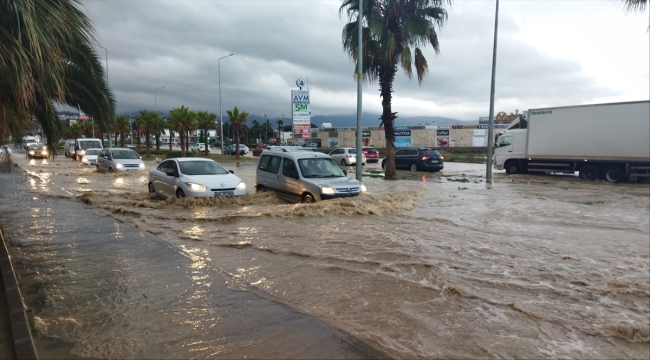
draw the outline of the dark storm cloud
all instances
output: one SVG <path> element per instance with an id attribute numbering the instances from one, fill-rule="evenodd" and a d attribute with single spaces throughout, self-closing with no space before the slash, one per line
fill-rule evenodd
<path id="1" fill-rule="evenodd" d="M 290 116 L 289 93 L 298 77 L 308 78 L 312 97 L 312 112 L 324 114 L 354 114 L 356 103 L 356 85 L 353 78 L 354 65 L 341 48 L 341 31 L 347 18 L 338 14 L 339 1 L 84 1 L 86 12 L 95 24 L 102 45 L 109 49 L 109 82 L 118 100 L 118 113 L 156 107 L 162 112 L 183 104 L 195 110 L 219 111 L 217 59 L 233 52 L 235 56 L 221 60 L 221 93 L 224 112 L 236 105 L 252 114 L 268 113 L 273 117 Z M 469 120 L 485 114 L 489 96 L 494 14 L 484 8 L 470 9 L 461 6 L 449 10 L 449 22 L 439 33 L 442 54 L 436 56 L 430 48 L 426 50 L 430 71 L 421 88 L 415 79 L 409 81 L 401 71 L 396 78 L 394 95 L 397 107 L 400 100 L 412 99 L 426 104 L 420 107 L 394 109 L 405 115 L 437 115 Z M 612 94 L 597 86 L 594 80 L 581 73 L 580 65 L 573 61 L 554 59 L 535 50 L 534 46 L 515 39 L 517 24 L 505 16 L 500 23 L 497 83 L 497 104 L 505 109 L 530 107 L 544 104 L 555 105 L 584 101 L 584 95 L 577 99 L 576 88 L 593 97 L 606 96 Z M 364 84 L 364 111 L 378 113 L 381 109 L 376 84 Z M 154 89 L 165 86 L 158 92 L 154 102 Z M 103 60 L 104 49 L 97 49 Z"/>

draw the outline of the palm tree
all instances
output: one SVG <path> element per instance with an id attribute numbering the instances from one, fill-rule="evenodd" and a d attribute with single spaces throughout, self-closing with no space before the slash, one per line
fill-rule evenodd
<path id="1" fill-rule="evenodd" d="M 151 140 L 151 136 L 154 132 L 156 121 L 159 116 L 155 112 L 151 112 L 146 110 L 140 110 L 139 115 L 136 119 L 136 123 L 138 124 L 139 128 L 143 130 L 145 136 L 146 156 L 148 157 L 150 156 Z"/>
<path id="2" fill-rule="evenodd" d="M 208 156 L 208 146 L 207 135 L 207 130 L 215 127 L 215 123 L 217 118 L 216 114 L 210 113 L 206 111 L 202 111 L 197 113 L 197 127 L 203 131 L 204 136 L 206 140 L 205 143 L 206 143 L 205 150 L 205 155 Z"/>
<path id="3" fill-rule="evenodd" d="M 14 129 L 27 126 L 32 116 L 39 122 L 47 139 L 48 147 L 53 148 L 62 134 L 63 128 L 55 110 L 55 103 L 78 107 L 92 117 L 96 123 L 109 126 L 113 118 L 115 103 L 114 98 L 107 86 L 104 75 L 104 69 L 95 51 L 96 38 L 93 26 L 77 0 L 12 0 L 0 2 L 0 77 L 0 129 Z"/>
<path id="4" fill-rule="evenodd" d="M 241 111 L 235 106 L 233 110 L 227 110 L 228 117 L 235 131 L 236 146 L 235 149 L 236 155 L 236 159 L 240 159 L 240 153 L 239 149 L 240 143 L 240 132 L 243 124 L 247 122 L 248 113 L 244 111 Z"/>
<path id="5" fill-rule="evenodd" d="M 120 135 L 120 146 L 123 147 L 125 146 L 125 134 L 130 132 L 131 128 L 130 127 L 130 123 L 129 119 L 125 116 L 120 115 L 116 117 L 115 129 L 114 129 L 116 133 Z M 117 144 L 117 139 L 116 142 Z"/>
<path id="6" fill-rule="evenodd" d="M 191 111 L 183 105 L 179 108 L 175 108 L 170 111 L 170 116 L 171 120 L 174 124 L 175 130 L 179 132 L 180 137 L 181 149 L 181 156 L 184 157 L 186 153 L 185 140 L 186 135 L 189 130 L 195 128 L 196 113 Z"/>
<path id="7" fill-rule="evenodd" d="M 436 24 L 440 29 L 447 17 L 447 11 L 441 7 L 448 1 L 442 0 L 364 0 L 363 15 L 364 20 L 363 37 L 363 78 L 370 83 L 378 81 L 383 110 L 380 118 L 385 130 L 386 144 L 386 160 L 385 179 L 396 179 L 394 156 L 395 137 L 394 132 L 394 122 L 398 114 L 391 111 L 393 84 L 398 68 L 402 68 L 410 79 L 413 75 L 413 64 L 420 86 L 428 70 L 428 65 L 420 47 L 429 44 L 439 54 L 439 45 L 436 30 Z M 358 58 L 358 18 L 359 0 L 344 0 L 339 10 L 340 14 L 346 10 L 350 22 L 345 25 L 342 34 L 344 49 L 355 62 Z"/>
<path id="8" fill-rule="evenodd" d="M 156 142 L 156 150 L 160 150 L 161 138 L 162 132 L 163 132 L 166 125 L 166 120 L 156 113 L 155 114 L 156 116 L 154 120 L 153 127 L 153 135 L 155 136 Z"/>
<path id="9" fill-rule="evenodd" d="M 626 11 L 629 13 L 634 12 L 644 12 L 646 7 L 648 3 L 648 0 L 622 0 L 624 6 Z M 648 29 L 650 32 L 650 23 Z"/>
<path id="10" fill-rule="evenodd" d="M 166 121 L 166 125 L 164 125 L 168 128 L 169 132 L 169 149 L 170 151 L 173 150 L 173 146 L 175 134 L 175 126 L 174 122 L 170 119 L 167 119 Z"/>

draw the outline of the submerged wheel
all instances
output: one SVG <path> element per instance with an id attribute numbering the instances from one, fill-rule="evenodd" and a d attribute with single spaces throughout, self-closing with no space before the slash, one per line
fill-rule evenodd
<path id="1" fill-rule="evenodd" d="M 304 196 L 303 194 L 302 202 L 305 203 L 314 203 L 315 201 L 315 199 L 312 194 L 308 193 L 307 192 Z"/>
<path id="2" fill-rule="evenodd" d="M 579 172 L 579 177 L 584 180 L 589 180 L 593 181 L 598 179 L 599 177 L 598 169 L 595 167 L 590 165 L 586 165 L 581 168 Z"/>
<path id="3" fill-rule="evenodd" d="M 256 187 L 256 191 L 257 193 L 266 192 L 266 188 L 264 186 L 260 185 L 261 186 Z"/>
<path id="4" fill-rule="evenodd" d="M 509 174 L 516 174 L 520 172 L 519 164 L 515 161 L 510 161 L 506 166 L 506 173 Z"/>
<path id="5" fill-rule="evenodd" d="M 149 181 L 148 188 L 149 193 L 155 193 L 155 189 L 153 184 L 154 183 L 150 182 Z"/>
<path id="6" fill-rule="evenodd" d="M 412 163 L 410 166 L 410 171 L 417 171 L 418 169 L 417 165 L 416 163 Z"/>
<path id="7" fill-rule="evenodd" d="M 112 167 L 109 167 L 108 171 L 109 173 L 113 173 L 114 171 Z"/>
<path id="8" fill-rule="evenodd" d="M 605 170 L 604 176 L 605 180 L 611 183 L 618 183 L 622 181 L 623 180 L 623 176 L 622 172 L 619 168 L 615 167 L 610 167 Z"/>
<path id="9" fill-rule="evenodd" d="M 182 189 L 178 188 L 176 192 L 176 197 L 179 198 L 184 198 L 185 196 L 185 195 Z"/>

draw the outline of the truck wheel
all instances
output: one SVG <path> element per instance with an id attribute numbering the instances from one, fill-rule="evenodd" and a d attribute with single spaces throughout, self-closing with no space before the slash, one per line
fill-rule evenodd
<path id="1" fill-rule="evenodd" d="M 599 177 L 598 169 L 596 167 L 589 165 L 585 166 L 584 166 L 580 169 L 579 176 L 580 178 L 584 180 L 589 180 L 594 181 L 598 179 Z"/>
<path id="2" fill-rule="evenodd" d="M 609 182 L 612 183 L 618 183 L 622 181 L 623 177 L 623 175 L 620 169 L 616 167 L 610 167 L 605 170 L 604 179 Z"/>
<path id="3" fill-rule="evenodd" d="M 516 174 L 520 172 L 520 169 L 518 164 L 516 161 L 512 161 L 508 163 L 505 168 L 507 174 Z"/>

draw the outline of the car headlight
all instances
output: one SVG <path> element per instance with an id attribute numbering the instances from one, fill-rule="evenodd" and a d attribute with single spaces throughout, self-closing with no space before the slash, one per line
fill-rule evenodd
<path id="1" fill-rule="evenodd" d="M 237 189 L 246 189 L 246 186 L 244 182 L 242 181 L 237 185 Z"/>
<path id="2" fill-rule="evenodd" d="M 82 159 L 82 163 L 88 163 L 88 159 L 84 157 Z"/>
<path id="3" fill-rule="evenodd" d="M 30 151 L 29 152 L 30 155 L 34 155 L 35 152 L 32 150 Z"/>
<path id="4" fill-rule="evenodd" d="M 187 182 L 186 185 L 189 188 L 194 191 L 204 191 L 206 190 L 206 186 L 200 184 L 192 183 Z"/>
<path id="5" fill-rule="evenodd" d="M 367 190 L 366 186 L 363 184 L 361 184 L 360 187 L 361 192 L 366 192 Z"/>
<path id="6" fill-rule="evenodd" d="M 43 150 L 42 153 L 43 155 L 47 155 L 48 153 L 48 151 L 47 150 Z"/>
<path id="7" fill-rule="evenodd" d="M 145 167 L 144 163 L 140 163 L 139 165 L 139 169 L 145 169 Z"/>
<path id="8" fill-rule="evenodd" d="M 319 185 L 319 190 L 321 194 L 334 194 L 334 190 L 331 186 L 327 186 Z"/>
<path id="9" fill-rule="evenodd" d="M 81 156 L 85 155 L 85 150 L 80 150 L 79 152 L 78 150 L 78 155 L 82 155 Z"/>
<path id="10" fill-rule="evenodd" d="M 122 169 L 123 167 L 124 166 L 120 163 L 116 163 L 116 168 L 118 169 Z"/>

